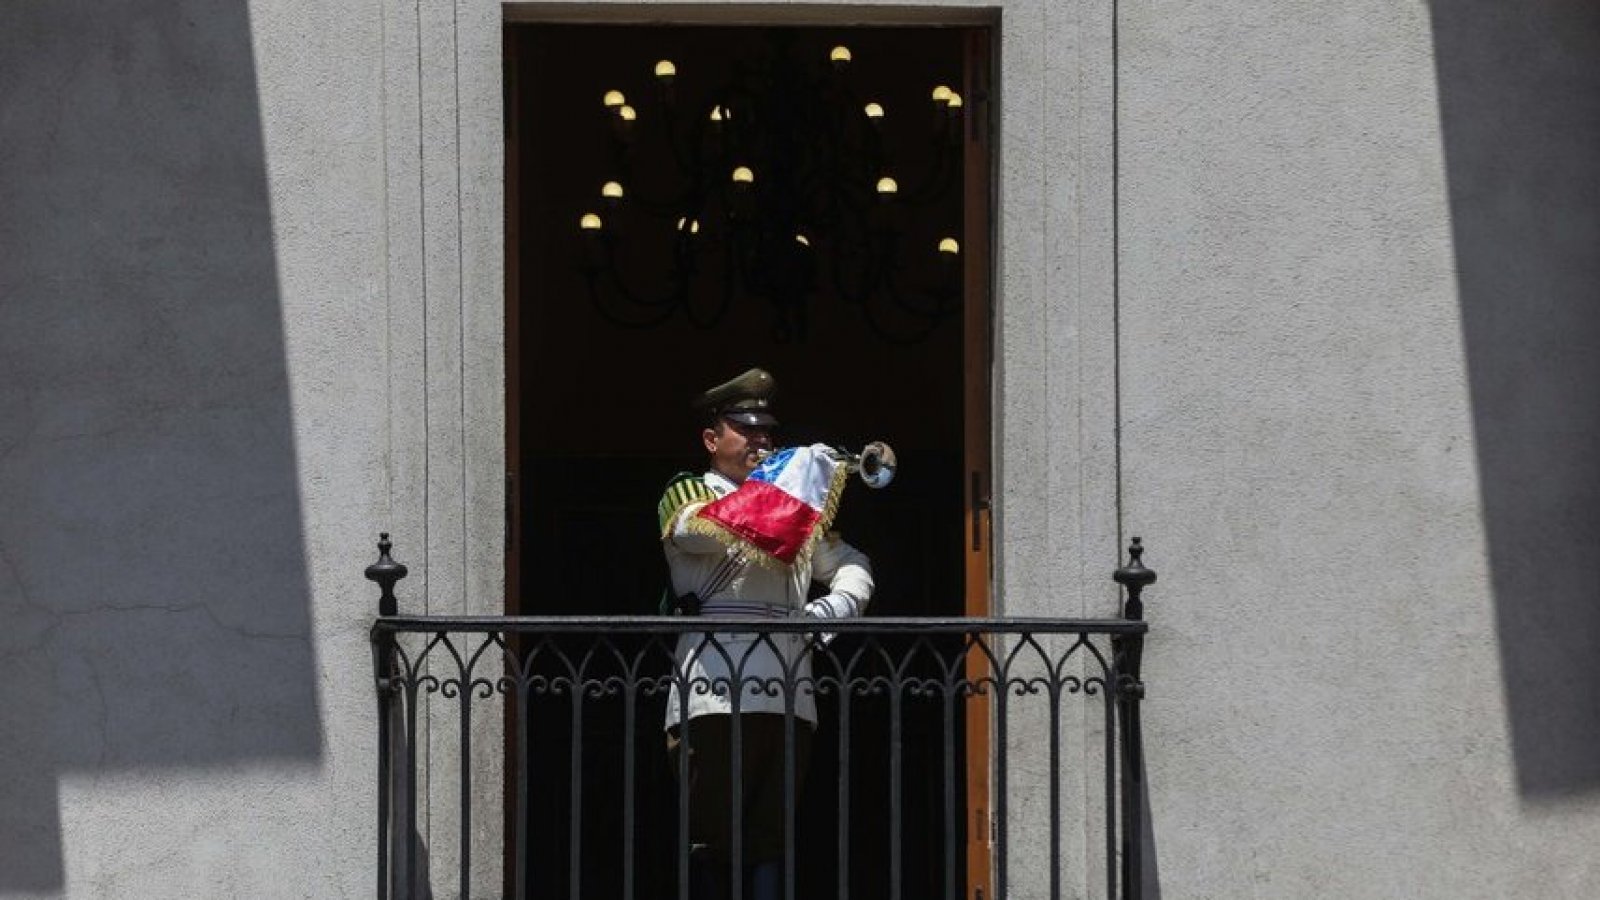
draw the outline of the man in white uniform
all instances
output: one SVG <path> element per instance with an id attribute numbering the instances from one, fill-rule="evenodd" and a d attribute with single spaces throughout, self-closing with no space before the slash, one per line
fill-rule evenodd
<path id="1" fill-rule="evenodd" d="M 679 754 L 687 749 L 692 883 L 694 900 L 721 900 L 728 895 L 727 877 L 732 853 L 732 787 L 734 770 L 741 772 L 742 855 L 753 900 L 777 900 L 781 893 L 784 828 L 784 715 L 791 703 L 796 718 L 794 772 L 803 774 L 817 717 L 813 693 L 804 687 L 787 690 L 782 685 L 809 682 L 811 671 L 806 635 L 776 635 L 764 640 L 750 633 L 685 634 L 676 649 L 679 683 L 688 687 L 686 700 L 675 684 L 667 706 L 668 747 L 674 773 L 679 771 Z M 707 416 L 701 437 L 711 469 L 701 476 L 682 475 L 669 485 L 658 508 L 663 546 L 682 613 L 757 619 L 803 617 L 834 618 L 860 615 L 871 596 L 873 581 L 868 557 L 831 533 L 818 542 L 810 556 L 788 569 L 760 565 L 713 537 L 690 531 L 685 524 L 706 504 L 736 490 L 759 463 L 759 451 L 773 449 L 770 401 L 776 383 L 765 370 L 753 369 L 704 393 L 694 404 Z M 732 760 L 731 729 L 736 702 L 741 746 L 739 766 Z M 827 588 L 827 595 L 807 601 L 813 580 Z M 685 742 L 681 719 L 690 718 Z M 741 685 L 736 699 L 728 686 Z"/>

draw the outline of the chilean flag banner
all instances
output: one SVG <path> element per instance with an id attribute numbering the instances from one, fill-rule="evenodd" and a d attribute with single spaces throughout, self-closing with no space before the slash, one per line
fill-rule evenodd
<path id="1" fill-rule="evenodd" d="M 717 538 L 730 546 L 756 552 L 749 554 L 756 562 L 792 566 L 796 561 L 806 559 L 835 516 L 848 474 L 848 466 L 836 459 L 827 445 L 815 445 L 782 449 L 769 455 L 737 490 L 703 507 L 687 525 L 690 530 Z"/>

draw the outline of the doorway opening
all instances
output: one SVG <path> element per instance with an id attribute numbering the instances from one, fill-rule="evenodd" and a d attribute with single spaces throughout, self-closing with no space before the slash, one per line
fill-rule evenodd
<path id="1" fill-rule="evenodd" d="M 705 469 L 692 397 L 754 365 L 775 374 L 781 445 L 823 442 L 855 450 L 878 438 L 893 444 L 902 466 L 888 490 L 848 489 L 835 527 L 871 558 L 877 586 L 868 615 L 949 617 L 989 614 L 990 300 L 989 28 L 506 23 L 508 615 L 654 615 L 668 578 L 656 531 L 656 501 L 674 473 Z M 676 790 L 662 746 L 659 709 L 646 708 L 636 729 L 611 716 L 586 717 L 582 734 L 543 728 L 529 749 L 530 795 L 543 798 L 525 833 L 506 836 L 524 847 L 545 893 L 560 893 L 569 852 L 568 753 L 584 748 L 582 884 L 585 897 L 620 896 L 617 768 L 629 733 L 640 765 L 634 865 L 641 884 L 676 884 Z M 987 886 L 988 708 L 974 697 L 955 767 L 966 774 L 965 852 L 955 853 L 968 886 Z M 931 816 L 906 805 L 905 890 L 910 897 L 939 894 L 947 850 Z M 938 779 L 945 766 L 935 720 L 905 722 L 906 778 Z M 861 896 L 886 896 L 875 838 L 863 827 L 849 877 Z M 837 813 L 810 790 L 798 812 L 798 846 L 832 846 L 824 830 Z M 799 896 L 832 896 L 838 875 L 829 859 L 804 857 Z M 865 757 L 882 758 L 889 730 L 856 724 L 851 743 Z M 832 784 L 840 761 L 818 751 L 806 776 L 808 785 Z M 840 185 L 816 179 L 866 177 L 871 206 L 854 205 Z M 828 122 L 808 89 L 859 100 Z M 864 817 L 887 807 L 867 784 L 853 794 Z M 815 746 L 834 747 L 825 703 Z M 785 86 L 780 72 L 796 59 L 801 74 Z M 741 137 L 713 130 L 739 120 Z"/>

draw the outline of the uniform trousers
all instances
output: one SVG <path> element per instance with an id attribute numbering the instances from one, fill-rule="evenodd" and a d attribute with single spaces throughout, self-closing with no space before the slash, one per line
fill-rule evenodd
<path id="1" fill-rule="evenodd" d="M 691 718 L 686 735 L 677 725 L 668 730 L 667 743 L 670 765 L 675 777 L 680 774 L 680 755 L 688 750 L 689 841 L 694 858 L 727 863 L 733 855 L 732 790 L 735 768 L 732 747 L 732 714 L 709 714 Z M 739 716 L 742 829 L 741 864 L 745 867 L 784 860 L 784 832 L 785 716 L 780 713 L 743 713 Z M 804 719 L 794 719 L 794 753 L 795 795 L 797 804 L 810 755 L 814 726 Z"/>

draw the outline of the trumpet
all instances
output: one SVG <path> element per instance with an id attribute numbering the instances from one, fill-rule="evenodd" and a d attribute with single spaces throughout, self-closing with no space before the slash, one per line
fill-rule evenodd
<path id="1" fill-rule="evenodd" d="M 845 464 L 849 472 L 856 473 L 869 488 L 880 489 L 892 482 L 897 466 L 896 454 L 890 445 L 882 441 L 869 442 L 858 454 L 839 448 L 829 448 L 829 456 L 834 460 Z M 763 461 L 775 452 L 771 450 L 758 450 L 756 456 L 758 461 Z"/>

